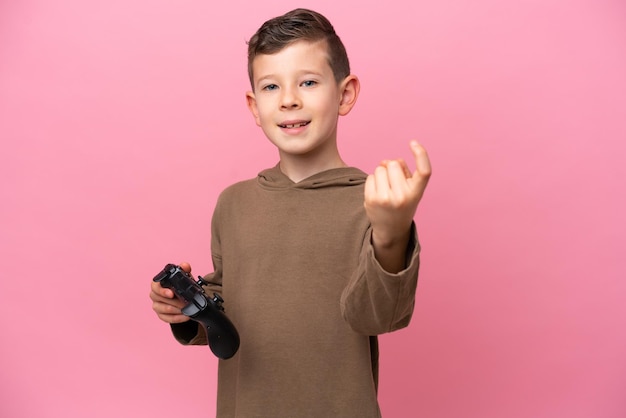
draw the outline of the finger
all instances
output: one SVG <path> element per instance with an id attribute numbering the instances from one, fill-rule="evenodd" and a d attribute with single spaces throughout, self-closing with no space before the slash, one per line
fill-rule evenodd
<path id="1" fill-rule="evenodd" d="M 392 161 L 396 161 L 401 165 L 403 170 L 406 177 L 407 178 L 409 178 L 413 175 L 404 159 L 400 158 L 399 158 L 395 160 L 382 160 L 380 164 L 382 166 L 386 168 L 388 168 L 390 162 Z"/>
<path id="2" fill-rule="evenodd" d="M 374 175 L 369 175 L 366 179 L 365 185 L 364 188 L 365 204 L 367 205 L 376 194 L 376 188 L 375 179 Z"/>
<path id="3" fill-rule="evenodd" d="M 163 321 L 172 324 L 176 324 L 186 322 L 190 320 L 190 318 L 184 315 L 169 315 L 157 314 L 158 317 Z"/>
<path id="4" fill-rule="evenodd" d="M 182 313 L 173 311 L 171 314 L 166 308 L 156 305 L 153 308 L 159 318 L 165 322 L 170 323 L 180 323 L 188 321 L 190 318 Z"/>
<path id="5" fill-rule="evenodd" d="M 407 174 L 408 168 L 404 163 L 404 167 L 399 161 L 395 160 L 390 162 L 387 168 L 387 175 L 389 183 L 392 193 L 396 196 L 401 196 L 407 189 Z M 409 178 L 411 176 L 409 171 Z"/>
<path id="6" fill-rule="evenodd" d="M 184 304 L 181 306 L 174 305 L 169 303 L 169 301 L 161 301 L 157 300 L 152 302 L 153 310 L 159 314 L 172 315 L 182 315 L 182 309 L 184 308 Z"/>
<path id="7" fill-rule="evenodd" d="M 153 293 L 154 294 L 164 298 L 171 299 L 175 297 L 174 292 L 170 289 L 162 287 L 160 282 L 151 281 L 151 298 Z"/>
<path id="8" fill-rule="evenodd" d="M 377 197 L 385 198 L 389 196 L 390 184 L 387 172 L 387 168 L 382 166 L 378 166 L 374 171 L 375 189 Z"/>
<path id="9" fill-rule="evenodd" d="M 411 141 L 410 146 L 412 152 L 414 156 L 416 165 L 416 169 L 413 175 L 414 178 L 418 177 L 423 178 L 429 178 L 431 174 L 432 170 L 429 158 L 427 153 L 424 147 L 416 141 Z"/>
<path id="10" fill-rule="evenodd" d="M 154 292 L 150 292 L 149 296 L 153 303 L 160 303 L 173 306 L 179 309 L 181 309 L 185 306 L 185 302 L 175 297 L 171 298 L 166 296 L 163 296 L 158 293 Z"/>
<path id="11" fill-rule="evenodd" d="M 404 159 L 402 158 L 398 158 L 396 161 L 399 163 L 402 169 L 405 176 L 405 178 L 410 178 L 412 175 L 412 173 L 408 166 L 408 165 Z"/>
<path id="12" fill-rule="evenodd" d="M 186 272 L 189 273 L 191 272 L 191 268 L 190 264 L 186 262 L 181 262 L 179 266 Z"/>
<path id="13" fill-rule="evenodd" d="M 172 314 L 181 314 L 182 310 L 186 305 L 186 303 L 176 298 L 172 299 L 163 298 L 157 295 L 151 294 L 152 304 L 153 308 L 157 313 Z"/>

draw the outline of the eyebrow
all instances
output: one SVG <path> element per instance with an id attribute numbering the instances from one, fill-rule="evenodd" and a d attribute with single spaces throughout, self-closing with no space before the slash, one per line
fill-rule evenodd
<path id="1" fill-rule="evenodd" d="M 323 76 L 322 72 L 306 69 L 308 70 L 302 70 L 297 72 L 296 77 L 297 78 L 310 75 L 319 76 Z M 262 76 L 257 79 L 257 83 L 260 83 L 265 80 L 275 80 L 280 78 L 278 75 L 274 74 L 267 74 Z"/>

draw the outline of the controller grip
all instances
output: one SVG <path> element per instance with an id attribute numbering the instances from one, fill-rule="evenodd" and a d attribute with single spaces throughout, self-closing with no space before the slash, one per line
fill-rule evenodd
<path id="1" fill-rule="evenodd" d="M 208 345 L 213 353 L 218 357 L 222 359 L 228 359 L 235 355 L 239 348 L 240 344 L 240 337 L 234 325 L 222 311 L 211 306 L 199 315 L 191 318 L 204 325 L 207 335 Z"/>

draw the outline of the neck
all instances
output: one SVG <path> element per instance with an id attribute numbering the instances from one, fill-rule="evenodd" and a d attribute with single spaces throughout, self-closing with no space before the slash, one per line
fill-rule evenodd
<path id="1" fill-rule="evenodd" d="M 336 168 L 346 167 L 347 166 L 337 153 L 336 158 L 329 159 L 325 159 L 321 161 L 310 160 L 310 158 L 306 156 L 297 156 L 292 155 L 286 156 L 281 156 L 281 158 L 279 166 L 281 171 L 291 180 L 296 183 L 321 172 Z"/>

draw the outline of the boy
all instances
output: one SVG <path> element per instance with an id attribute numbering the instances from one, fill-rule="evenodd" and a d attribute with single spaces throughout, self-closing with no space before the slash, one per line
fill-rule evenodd
<path id="1" fill-rule="evenodd" d="M 430 176 L 430 162 L 424 149 L 414 141 L 410 144 L 418 169 L 412 174 L 403 160 L 383 161 L 371 176 L 346 165 L 340 157 L 336 142 L 338 117 L 349 113 L 359 94 L 359 81 L 350 71 L 346 51 L 328 20 L 314 11 L 298 9 L 265 22 L 249 42 L 248 63 L 252 91 L 246 94 L 248 106 L 258 126 L 276 147 L 280 158 L 277 166 L 260 172 L 257 178 L 232 185 L 219 196 L 212 221 L 212 258 L 215 271 L 206 277 L 209 295 L 216 291 L 224 297 L 226 313 L 239 331 L 242 343 L 234 358 L 219 361 L 217 417 L 380 417 L 377 399 L 378 363 L 377 335 L 407 326 L 413 311 L 419 264 L 419 250 L 413 218 Z M 157 283 L 152 283 L 151 298 L 158 317 L 171 325 L 175 337 L 183 344 L 207 344 L 204 331 L 179 312 L 183 305 Z"/>

